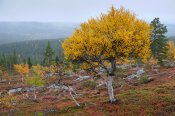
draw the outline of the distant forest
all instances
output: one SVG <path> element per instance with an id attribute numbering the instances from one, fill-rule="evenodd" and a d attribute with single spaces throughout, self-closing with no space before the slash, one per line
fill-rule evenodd
<path id="1" fill-rule="evenodd" d="M 5 56 L 8 60 L 11 56 L 12 59 L 16 59 L 19 60 L 14 62 L 22 62 L 28 59 L 29 58 L 31 59 L 32 63 L 37 64 L 37 63 L 41 63 L 43 60 L 44 53 L 47 46 L 48 42 L 50 42 L 51 48 L 54 50 L 55 54 L 54 56 L 56 57 L 56 56 L 60 59 L 64 58 L 63 57 L 63 51 L 61 45 L 62 41 L 63 43 L 63 38 L 61 38 L 59 39 L 40 40 L 34 40 L 30 41 L 20 42 L 13 43 L 0 45 L 0 57 L 1 61 Z M 16 57 L 17 58 L 12 58 L 12 57 Z"/>

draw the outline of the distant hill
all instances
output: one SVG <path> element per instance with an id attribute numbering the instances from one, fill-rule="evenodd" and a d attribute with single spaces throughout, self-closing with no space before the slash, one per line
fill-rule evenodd
<path id="1" fill-rule="evenodd" d="M 32 22 L 0 22 L 0 44 L 2 44 L 16 42 L 30 40 L 35 40 L 48 39 L 65 38 L 69 36 L 73 33 L 74 29 L 78 27 L 80 25 L 77 23 L 50 23 Z"/>
<path id="2" fill-rule="evenodd" d="M 37 61 L 41 61 L 43 59 L 43 55 L 48 42 L 49 41 L 51 45 L 51 46 L 55 52 L 55 54 L 61 57 L 63 57 L 63 51 L 61 47 L 61 43 L 63 42 L 63 38 L 58 39 L 42 40 L 36 40 L 21 42 L 12 43 L 0 45 L 0 55 L 4 54 L 7 55 L 13 54 L 14 52 L 15 51 L 20 59 L 26 59 L 27 57 L 31 57 L 33 59 Z"/>
<path id="3" fill-rule="evenodd" d="M 168 30 L 167 36 L 169 37 L 174 36 L 175 36 L 175 24 L 168 24 L 166 25 Z"/>
<path id="4" fill-rule="evenodd" d="M 168 39 L 174 41 L 175 43 L 175 36 L 170 36 L 172 37 L 168 37 Z"/>
<path id="5" fill-rule="evenodd" d="M 0 22 L 0 45 L 8 43 L 18 42 L 22 41 L 33 40 L 50 39 L 63 38 L 65 38 L 69 36 L 73 33 L 75 28 L 79 27 L 79 23 L 56 23 L 50 22 L 52 23 L 34 22 Z M 171 36 L 175 36 L 175 24 L 164 24 L 167 26 L 168 30 L 167 36 L 169 37 Z"/>

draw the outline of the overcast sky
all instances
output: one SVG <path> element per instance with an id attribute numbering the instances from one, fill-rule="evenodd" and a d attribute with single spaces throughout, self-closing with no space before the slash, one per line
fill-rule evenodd
<path id="1" fill-rule="evenodd" d="M 53 22 L 83 22 L 88 20 L 89 18 L 99 16 L 100 13 L 106 13 L 113 4 L 117 9 L 121 6 L 126 7 L 124 8 L 129 9 L 137 14 L 138 17 L 143 19 L 149 22 L 155 17 L 159 17 L 162 22 L 164 23 L 175 24 L 175 0 L 0 0 L 0 21 L 32 21 Z"/>

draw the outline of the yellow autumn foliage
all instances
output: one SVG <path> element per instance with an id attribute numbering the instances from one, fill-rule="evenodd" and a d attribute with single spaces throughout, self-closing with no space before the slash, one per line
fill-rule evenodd
<path id="1" fill-rule="evenodd" d="M 43 67 L 41 65 L 37 64 L 38 65 L 34 65 L 32 66 L 32 70 L 37 76 L 41 76 L 42 78 L 43 74 Z"/>
<path id="2" fill-rule="evenodd" d="M 66 59 L 75 60 L 84 60 L 82 59 L 91 60 L 95 61 L 93 60 L 99 59 L 104 60 L 108 59 L 108 60 L 112 58 L 117 60 L 121 59 L 140 58 L 144 60 L 147 60 L 150 56 L 150 26 L 144 21 L 136 18 L 135 14 L 131 13 L 130 11 L 123 8 L 115 9 L 113 6 L 107 14 L 102 14 L 97 18 L 93 18 L 89 20 L 85 23 L 82 23 L 79 28 L 75 30 L 74 34 L 67 39 L 63 42 L 62 46 L 64 50 L 64 54 Z"/>
<path id="3" fill-rule="evenodd" d="M 54 73 L 58 72 L 58 69 L 61 68 L 55 65 L 49 65 L 51 66 L 43 67 L 43 71 L 47 72 Z"/>
<path id="4" fill-rule="evenodd" d="M 91 66 L 86 62 L 85 62 L 81 64 L 80 67 L 80 68 L 85 70 L 88 69 L 92 68 L 92 67 L 93 66 L 93 68 L 96 68 L 98 67 L 98 63 L 95 62 L 91 63 L 92 66 Z"/>
<path id="5" fill-rule="evenodd" d="M 15 63 L 14 68 L 20 75 L 27 75 L 29 72 L 29 68 L 27 64 L 16 64 Z"/>
<path id="6" fill-rule="evenodd" d="M 169 41 L 167 42 L 168 46 L 167 56 L 169 60 L 175 60 L 175 46 L 173 41 Z"/>
<path id="7" fill-rule="evenodd" d="M 58 73 L 59 71 L 64 69 L 65 68 L 60 66 L 54 65 L 46 66 L 42 66 L 38 64 L 33 66 L 32 65 L 32 70 L 36 76 L 43 77 L 48 73 Z"/>

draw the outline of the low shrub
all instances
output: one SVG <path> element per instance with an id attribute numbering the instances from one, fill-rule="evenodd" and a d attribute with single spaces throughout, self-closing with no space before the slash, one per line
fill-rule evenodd
<path id="1" fill-rule="evenodd" d="M 166 89 L 164 88 L 156 88 L 154 91 L 157 93 L 166 93 Z"/>
<path id="2" fill-rule="evenodd" d="M 16 97 L 12 96 L 6 96 L 2 98 L 0 98 L 0 106 L 4 108 L 12 108 L 13 107 L 13 103 L 17 102 L 16 101 Z"/>
<path id="3" fill-rule="evenodd" d="M 148 76 L 146 75 L 144 75 L 144 76 L 140 78 L 140 82 L 141 84 L 145 84 L 149 82 Z"/>
<path id="4" fill-rule="evenodd" d="M 82 83 L 82 86 L 92 89 L 95 89 L 96 85 L 97 85 L 95 81 L 89 80 L 85 81 Z"/>

